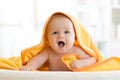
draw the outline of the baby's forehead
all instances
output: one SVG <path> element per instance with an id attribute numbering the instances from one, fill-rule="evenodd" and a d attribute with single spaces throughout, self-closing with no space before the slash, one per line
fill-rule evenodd
<path id="1" fill-rule="evenodd" d="M 50 18 L 49 23 L 50 23 L 57 20 L 65 18 L 64 19 L 64 20 L 69 18 L 61 14 L 56 14 L 54 15 Z"/>
<path id="2" fill-rule="evenodd" d="M 73 24 L 69 17 L 66 16 L 62 14 L 54 14 L 49 20 L 47 26 L 47 31 L 52 28 L 54 28 L 54 25 L 56 29 L 58 26 L 58 25 L 65 25 L 63 26 L 67 25 L 68 26 L 72 25 L 73 26 Z M 60 20 L 60 21 L 59 22 L 59 20 Z M 61 22 L 61 20 L 62 20 L 62 21 Z M 56 22 L 57 22 L 57 23 L 56 24 Z M 63 24 L 61 24 L 61 23 L 62 23 Z M 72 28 L 73 28 L 74 27 L 72 27 Z"/>
<path id="3" fill-rule="evenodd" d="M 62 25 L 63 26 L 64 24 L 64 26 L 69 24 L 73 24 L 71 20 L 67 17 L 61 14 L 57 14 L 55 15 L 54 15 L 50 18 L 48 23 L 47 26 L 52 26 L 56 25 L 58 28 L 58 24 L 59 26 Z"/>

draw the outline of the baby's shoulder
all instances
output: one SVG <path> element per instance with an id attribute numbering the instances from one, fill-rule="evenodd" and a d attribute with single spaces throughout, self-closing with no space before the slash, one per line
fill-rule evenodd
<path id="1" fill-rule="evenodd" d="M 90 57 L 91 56 L 87 54 L 83 49 L 78 46 L 74 46 L 74 51 L 77 55 L 78 53 L 82 59 Z"/>
<path id="2" fill-rule="evenodd" d="M 83 51 L 83 49 L 81 47 L 77 46 L 73 46 L 73 50 L 78 51 Z"/>
<path id="3" fill-rule="evenodd" d="M 85 54 L 85 52 L 82 48 L 78 46 L 74 46 L 73 48 L 73 52 L 79 54 Z"/>
<path id="4" fill-rule="evenodd" d="M 46 52 L 50 52 L 54 50 L 50 47 L 48 47 L 44 49 Z"/>

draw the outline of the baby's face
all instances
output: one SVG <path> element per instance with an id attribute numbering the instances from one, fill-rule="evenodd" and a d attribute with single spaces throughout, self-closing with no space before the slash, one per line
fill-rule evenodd
<path id="1" fill-rule="evenodd" d="M 69 52 L 69 51 L 73 46 L 75 38 L 75 34 L 72 22 L 66 17 L 61 15 L 57 15 L 53 17 L 52 18 L 49 22 L 47 32 L 48 36 L 47 34 L 48 41 L 50 44 L 53 50 L 57 53 L 65 53 Z"/>

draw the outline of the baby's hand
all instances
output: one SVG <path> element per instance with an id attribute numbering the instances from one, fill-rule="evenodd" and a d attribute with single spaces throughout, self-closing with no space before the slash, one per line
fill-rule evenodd
<path id="1" fill-rule="evenodd" d="M 76 69 L 84 67 L 85 65 L 84 61 L 80 60 L 75 60 L 70 63 L 71 68 Z"/>
<path id="2" fill-rule="evenodd" d="M 22 71 L 35 71 L 35 69 L 29 66 L 23 66 L 19 69 Z"/>

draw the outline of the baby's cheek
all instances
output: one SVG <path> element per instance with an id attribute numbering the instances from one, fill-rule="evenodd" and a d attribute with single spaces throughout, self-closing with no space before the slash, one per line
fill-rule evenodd
<path id="1" fill-rule="evenodd" d="M 68 42 L 68 44 L 72 46 L 74 44 L 74 40 L 73 39 L 69 39 Z"/>
<path id="2" fill-rule="evenodd" d="M 55 39 L 51 37 L 50 39 L 49 37 L 49 42 L 50 44 L 54 44 L 55 43 Z"/>
<path id="3" fill-rule="evenodd" d="M 72 42 L 76 39 L 75 38 L 74 36 L 70 36 L 69 34 L 68 38 L 70 38 L 68 40 Z"/>

